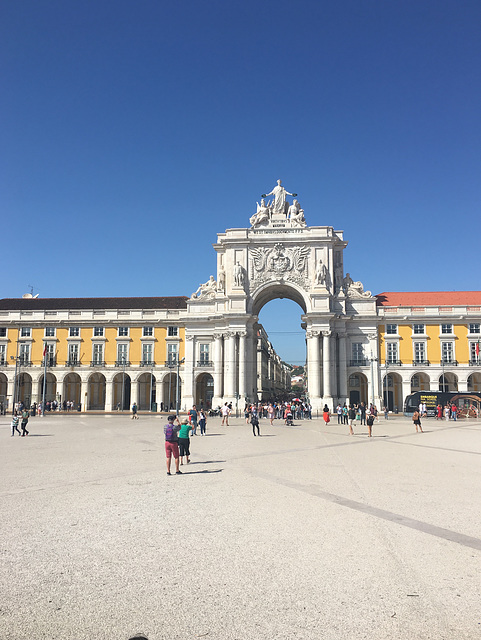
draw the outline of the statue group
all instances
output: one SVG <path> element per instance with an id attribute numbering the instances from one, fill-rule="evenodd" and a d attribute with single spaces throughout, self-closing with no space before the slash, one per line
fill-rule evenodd
<path id="1" fill-rule="evenodd" d="M 276 185 L 271 192 L 262 195 L 261 203 L 257 202 L 257 211 L 250 219 L 250 223 L 253 228 L 257 227 L 263 224 L 267 224 L 272 220 L 273 216 L 280 218 L 285 217 L 285 220 L 290 222 L 292 226 L 305 227 L 306 223 L 303 210 L 300 206 L 298 200 L 294 199 L 292 205 L 287 201 L 286 196 L 289 195 L 294 197 L 298 194 L 288 192 L 282 185 L 279 179 Z M 265 198 L 272 195 L 274 199 L 266 202 Z"/>

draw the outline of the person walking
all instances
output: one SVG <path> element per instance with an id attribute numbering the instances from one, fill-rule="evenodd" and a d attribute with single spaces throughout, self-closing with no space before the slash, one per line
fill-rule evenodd
<path id="1" fill-rule="evenodd" d="M 330 412 L 329 408 L 327 404 L 325 404 L 323 410 L 323 418 L 326 425 L 327 426 L 330 421 Z"/>
<path id="2" fill-rule="evenodd" d="M 255 431 L 257 427 L 257 435 L 260 436 L 259 419 L 258 414 L 256 409 L 255 408 L 252 410 L 251 417 L 251 421 L 253 433 L 255 437 L 256 435 Z"/>
<path id="3" fill-rule="evenodd" d="M 344 404 L 343 409 L 342 407 L 343 424 L 346 425 L 348 424 L 348 409 L 346 405 Z"/>
<path id="4" fill-rule="evenodd" d="M 339 402 L 336 408 L 336 411 L 338 420 L 338 424 L 342 424 L 342 407 Z"/>
<path id="5" fill-rule="evenodd" d="M 137 404 L 134 402 L 132 406 L 132 418 L 130 419 L 138 419 L 138 413 L 137 415 L 138 409 Z"/>
<path id="6" fill-rule="evenodd" d="M 354 406 L 350 406 L 349 410 L 348 411 L 349 423 L 349 427 L 350 435 L 354 435 L 353 429 L 353 425 L 356 417 L 356 410 Z"/>
<path id="7" fill-rule="evenodd" d="M 199 412 L 199 423 L 198 423 L 200 428 L 201 436 L 204 436 L 206 432 L 206 416 L 205 412 L 202 408 Z"/>
<path id="8" fill-rule="evenodd" d="M 416 432 L 423 432 L 421 424 L 420 416 L 420 412 L 416 409 L 413 414 L 413 422 L 416 428 Z"/>
<path id="9" fill-rule="evenodd" d="M 275 415 L 275 411 L 274 407 L 272 403 L 270 403 L 268 407 L 268 416 L 270 421 L 270 425 L 272 426 Z"/>
<path id="10" fill-rule="evenodd" d="M 22 411 L 22 423 L 21 421 L 22 437 L 26 436 L 24 435 L 29 435 L 29 430 L 28 432 L 26 428 L 28 423 L 29 417 L 29 413 L 25 406 Z"/>
<path id="11" fill-rule="evenodd" d="M 374 421 L 374 417 L 370 412 L 367 418 L 368 437 L 372 437 L 372 428 Z"/>
<path id="12" fill-rule="evenodd" d="M 12 438 L 15 434 L 15 431 L 17 431 L 19 436 L 22 434 L 18 428 L 19 423 L 19 419 L 18 415 L 14 414 L 12 417 L 11 428 L 11 434 Z"/>
<path id="13" fill-rule="evenodd" d="M 454 421 L 458 420 L 457 419 L 457 406 L 453 403 L 451 407 L 451 416 Z"/>
<path id="14" fill-rule="evenodd" d="M 171 414 L 168 418 L 168 423 L 164 426 L 165 448 L 166 455 L 167 475 L 171 475 L 171 458 L 174 457 L 175 463 L 176 474 L 182 474 L 179 468 L 179 456 L 178 435 L 181 426 L 177 417 Z M 176 420 L 177 424 L 173 424 Z"/>
<path id="15" fill-rule="evenodd" d="M 225 402 L 225 403 L 221 410 L 222 417 L 222 421 L 221 425 L 225 425 L 224 424 L 229 427 L 228 420 L 230 414 L 230 410 L 227 402 Z"/>
<path id="16" fill-rule="evenodd" d="M 189 433 L 193 428 L 189 422 L 188 418 L 183 418 L 178 435 L 179 455 L 180 465 L 183 465 L 183 459 L 185 455 L 187 464 L 190 463 L 190 444 Z"/>
<path id="17" fill-rule="evenodd" d="M 359 409 L 360 411 L 360 421 L 361 425 L 366 425 L 366 406 L 364 402 L 361 402 Z"/>
<path id="18" fill-rule="evenodd" d="M 188 415 L 189 420 L 192 426 L 192 435 L 196 435 L 197 426 L 198 418 L 198 413 L 196 407 L 196 405 L 193 405 L 192 409 L 189 410 Z"/>

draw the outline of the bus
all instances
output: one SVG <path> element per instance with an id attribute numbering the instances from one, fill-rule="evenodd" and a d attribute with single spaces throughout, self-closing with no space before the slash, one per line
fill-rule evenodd
<path id="1" fill-rule="evenodd" d="M 456 405 L 458 409 L 457 413 L 458 417 L 478 417 L 481 413 L 481 393 L 477 392 L 467 393 L 432 391 L 421 391 L 410 394 L 405 398 L 404 413 L 411 416 L 421 403 L 426 404 L 427 413 L 428 417 L 435 417 L 437 413 L 437 405 L 440 404 L 443 408 L 447 403 Z"/>

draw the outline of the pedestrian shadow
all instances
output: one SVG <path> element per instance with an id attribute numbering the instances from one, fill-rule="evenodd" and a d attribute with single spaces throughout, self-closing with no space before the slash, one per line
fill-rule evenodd
<path id="1" fill-rule="evenodd" d="M 209 464 L 224 463 L 227 461 L 223 460 L 214 460 L 212 461 L 192 461 L 188 464 L 190 465 L 201 464 Z"/>
<path id="2" fill-rule="evenodd" d="M 37 437 L 53 437 L 53 434 L 30 434 L 29 432 L 28 438 Z"/>
<path id="3" fill-rule="evenodd" d="M 221 433 L 206 433 L 204 437 L 211 437 L 220 436 L 224 436 L 227 434 Z"/>
<path id="4" fill-rule="evenodd" d="M 259 437 L 264 437 L 262 438 L 269 437 L 277 437 L 277 435 L 275 434 L 259 434 Z"/>
<path id="5" fill-rule="evenodd" d="M 204 469 L 206 470 L 198 471 L 183 471 L 182 474 L 185 475 L 202 474 L 219 473 L 223 471 L 223 469 L 211 470 Z"/>

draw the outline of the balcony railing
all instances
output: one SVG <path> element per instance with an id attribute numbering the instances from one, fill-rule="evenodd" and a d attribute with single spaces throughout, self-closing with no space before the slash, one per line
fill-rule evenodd
<path id="1" fill-rule="evenodd" d="M 80 366 L 80 360 L 76 358 L 72 358 L 66 361 L 66 366 L 71 367 Z"/>
<path id="2" fill-rule="evenodd" d="M 57 363 L 56 362 L 56 358 L 54 357 L 48 357 L 46 360 L 46 366 L 49 367 L 55 367 Z M 45 367 L 45 359 L 43 359 L 40 366 Z"/>
<path id="3" fill-rule="evenodd" d="M 430 361 L 428 360 L 424 360 L 421 359 L 417 360 L 413 360 L 412 362 L 413 366 L 430 366 Z"/>
<path id="4" fill-rule="evenodd" d="M 355 360 L 350 360 L 350 365 L 351 367 L 364 366 L 368 366 L 368 360 L 366 359 L 353 359 Z"/>
<path id="5" fill-rule="evenodd" d="M 118 367 L 130 366 L 130 361 L 124 360 L 118 360 L 115 362 L 115 366 Z"/>
<path id="6" fill-rule="evenodd" d="M 403 364 L 401 360 L 396 360 L 392 359 L 394 360 L 388 360 L 387 363 L 388 367 L 391 366 L 402 366 L 402 364 Z"/>
<path id="7" fill-rule="evenodd" d="M 93 360 L 90 362 L 90 366 L 93 367 L 105 367 L 106 365 L 105 361 L 97 360 Z"/>
<path id="8" fill-rule="evenodd" d="M 151 360 L 143 360 L 139 363 L 141 367 L 151 367 L 155 366 L 155 362 Z"/>
<path id="9" fill-rule="evenodd" d="M 200 360 L 198 361 L 197 362 L 197 366 L 200 367 L 213 367 L 213 362 L 208 360 Z"/>
<path id="10" fill-rule="evenodd" d="M 444 359 L 440 361 L 440 365 L 443 366 L 458 366 L 458 361 L 456 360 L 446 360 Z"/>
<path id="11" fill-rule="evenodd" d="M 469 366 L 481 366 L 481 361 L 477 360 L 472 360 L 472 358 L 469 362 Z"/>
<path id="12" fill-rule="evenodd" d="M 165 366 L 168 367 L 176 367 L 178 363 L 178 359 L 177 358 L 173 358 L 166 361 L 165 362 Z"/>
<path id="13" fill-rule="evenodd" d="M 32 362 L 30 360 L 22 358 L 19 358 L 18 363 L 19 366 L 26 367 L 30 367 L 32 366 Z"/>

